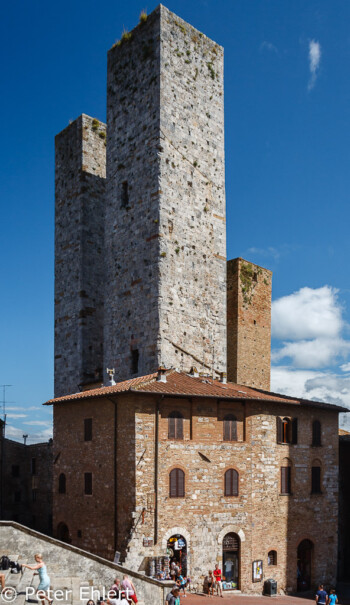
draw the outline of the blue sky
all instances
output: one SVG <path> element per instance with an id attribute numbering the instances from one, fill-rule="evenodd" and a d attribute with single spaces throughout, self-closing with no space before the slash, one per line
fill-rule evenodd
<path id="1" fill-rule="evenodd" d="M 348 263 L 350 256 L 349 222 L 350 162 L 350 29 L 350 3 L 345 0 L 248 0 L 215 0 L 192 1 L 173 0 L 166 6 L 225 47 L 225 101 L 228 258 L 241 256 L 273 270 L 273 389 L 347 404 L 350 408 L 350 281 Z M 51 429 L 51 412 L 40 404 L 53 394 L 53 260 L 54 214 L 54 135 L 83 112 L 105 121 L 106 52 L 124 30 L 135 26 L 142 8 L 150 12 L 157 5 L 135 0 L 65 1 L 25 0 L 3 6 L 0 33 L 2 64 L 0 178 L 1 239 L 0 383 L 13 384 L 8 393 L 8 435 L 19 439 L 24 431 L 34 441 L 49 437 Z"/>

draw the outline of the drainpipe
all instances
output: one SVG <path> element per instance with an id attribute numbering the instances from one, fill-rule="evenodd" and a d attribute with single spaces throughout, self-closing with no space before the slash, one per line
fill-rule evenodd
<path id="1" fill-rule="evenodd" d="M 154 479 L 155 501 L 154 526 L 154 545 L 156 545 L 158 541 L 158 468 L 159 446 L 159 419 L 160 409 L 159 400 L 157 397 L 156 404 L 155 431 L 155 475 Z"/>

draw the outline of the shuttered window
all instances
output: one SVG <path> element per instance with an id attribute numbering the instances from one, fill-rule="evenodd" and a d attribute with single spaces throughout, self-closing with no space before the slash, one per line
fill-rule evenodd
<path id="1" fill-rule="evenodd" d="M 87 495 L 92 495 L 92 473 L 84 473 L 84 493 Z"/>
<path id="2" fill-rule="evenodd" d="M 225 472 L 225 488 L 224 490 L 225 496 L 238 496 L 239 491 L 239 487 L 238 483 L 239 477 L 238 472 L 234 469 L 230 469 Z"/>
<path id="3" fill-rule="evenodd" d="M 236 418 L 233 414 L 229 414 L 224 417 L 223 424 L 223 440 L 226 441 L 237 441 L 237 420 Z"/>
<path id="4" fill-rule="evenodd" d="M 185 498 L 185 476 L 184 472 L 180 469 L 176 468 L 171 471 L 169 477 L 169 494 L 170 498 Z"/>
<path id="5" fill-rule="evenodd" d="M 168 438 L 171 439 L 183 440 L 183 417 L 180 412 L 174 411 L 169 415 L 168 420 Z"/>
<path id="6" fill-rule="evenodd" d="M 321 446 L 321 425 L 320 421 L 316 420 L 315 420 L 312 425 L 312 446 Z"/>
<path id="7" fill-rule="evenodd" d="M 291 467 L 287 466 L 289 467 L 281 467 L 281 494 L 291 494 Z"/>
<path id="8" fill-rule="evenodd" d="M 313 466 L 311 470 L 312 470 L 311 479 L 311 493 L 316 494 L 321 493 L 321 468 L 318 466 Z"/>

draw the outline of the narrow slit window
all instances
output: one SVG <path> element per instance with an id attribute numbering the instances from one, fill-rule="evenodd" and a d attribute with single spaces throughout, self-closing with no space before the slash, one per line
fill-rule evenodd
<path id="1" fill-rule="evenodd" d="M 136 374 L 138 373 L 139 363 L 139 350 L 137 349 L 135 349 L 131 351 L 131 372 L 132 374 Z"/>
<path id="2" fill-rule="evenodd" d="M 129 203 L 129 196 L 128 183 L 129 182 L 125 181 L 123 182 L 122 183 L 121 202 L 122 207 L 127 207 Z"/>

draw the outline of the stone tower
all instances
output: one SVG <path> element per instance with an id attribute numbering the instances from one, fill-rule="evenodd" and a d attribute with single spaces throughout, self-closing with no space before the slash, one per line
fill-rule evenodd
<path id="1" fill-rule="evenodd" d="M 56 154 L 56 174 L 55 183 L 56 203 L 55 228 L 55 396 L 76 392 L 87 383 L 92 383 L 102 379 L 103 350 L 103 283 L 104 260 L 103 256 L 104 206 L 106 151 L 105 147 L 106 133 L 105 125 L 83 114 L 58 135 L 55 142 Z"/>
<path id="2" fill-rule="evenodd" d="M 161 5 L 108 52 L 107 103 L 107 169 L 105 237 L 106 263 L 106 280 L 104 316 L 104 368 L 114 366 L 118 380 L 155 371 L 161 365 L 187 370 L 194 365 L 205 370 L 226 371 L 226 264 L 223 80 L 223 49 Z"/>
<path id="3" fill-rule="evenodd" d="M 228 380 L 240 384 L 268 390 L 270 389 L 270 361 L 271 339 L 271 306 L 272 272 L 239 258 L 228 261 L 227 266 L 227 372 Z"/>

